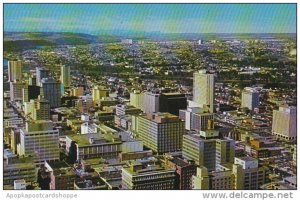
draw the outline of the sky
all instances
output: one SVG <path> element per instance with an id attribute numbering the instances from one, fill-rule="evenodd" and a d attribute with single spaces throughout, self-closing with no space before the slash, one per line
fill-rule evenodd
<path id="1" fill-rule="evenodd" d="M 4 4 L 4 31 L 25 32 L 69 32 L 95 34 L 99 34 L 113 32 L 150 32 L 173 33 L 296 33 L 296 4 Z"/>

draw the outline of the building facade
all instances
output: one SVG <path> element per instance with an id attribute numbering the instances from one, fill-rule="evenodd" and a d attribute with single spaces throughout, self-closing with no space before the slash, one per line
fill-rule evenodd
<path id="1" fill-rule="evenodd" d="M 52 78 L 43 78 L 41 81 L 42 89 L 41 87 L 42 92 L 41 92 L 43 97 L 47 100 L 48 100 L 51 108 L 58 107 L 60 107 L 61 103 L 61 88 L 60 83 L 55 80 Z"/>
<path id="2" fill-rule="evenodd" d="M 71 66 L 66 66 L 62 65 L 61 68 L 61 82 L 64 86 L 65 87 L 70 87 L 71 82 L 70 67 Z"/>
<path id="3" fill-rule="evenodd" d="M 202 71 L 194 73 L 193 82 L 193 101 L 199 105 L 202 109 L 204 106 L 204 105 L 208 106 L 211 113 L 213 113 L 214 109 L 214 74 L 209 74 L 204 71 Z"/>
<path id="4" fill-rule="evenodd" d="M 283 106 L 279 107 L 279 110 L 274 110 L 273 113 L 272 130 L 272 134 L 276 136 L 277 138 L 285 140 L 295 140 L 297 137 L 297 108 L 293 106 L 287 107 L 289 106 Z"/>
<path id="5" fill-rule="evenodd" d="M 134 131 L 147 147 L 158 153 L 165 153 L 170 152 L 177 151 L 182 149 L 182 139 L 184 131 L 184 121 L 181 120 L 176 116 L 169 113 L 155 113 L 142 116 L 137 116 L 135 121 L 131 123 L 137 124 L 132 127 Z"/>
<path id="6" fill-rule="evenodd" d="M 259 93 L 255 88 L 251 88 L 247 87 L 242 91 L 242 101 L 241 106 L 242 108 L 245 107 L 252 111 L 259 106 Z"/>
<path id="7" fill-rule="evenodd" d="M 20 81 L 22 80 L 22 61 L 18 60 L 16 61 L 8 61 L 8 70 L 9 82 Z"/>

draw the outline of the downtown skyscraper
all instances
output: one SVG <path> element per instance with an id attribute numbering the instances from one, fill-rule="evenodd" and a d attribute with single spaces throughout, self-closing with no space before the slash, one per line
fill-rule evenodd
<path id="1" fill-rule="evenodd" d="M 205 73 L 207 72 L 203 70 L 195 73 L 194 72 L 193 83 L 193 101 L 198 107 L 202 107 L 202 109 L 205 105 L 209 107 L 209 110 L 212 114 L 214 110 L 214 74 Z"/>

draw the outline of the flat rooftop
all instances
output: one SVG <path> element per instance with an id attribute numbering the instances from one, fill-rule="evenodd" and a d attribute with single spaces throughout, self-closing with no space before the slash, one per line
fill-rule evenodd
<path id="1" fill-rule="evenodd" d="M 80 146 L 94 145 L 99 144 L 110 143 L 114 142 L 115 143 L 121 142 L 120 138 L 117 137 L 111 134 L 106 134 L 96 133 L 92 133 L 94 134 L 90 134 L 72 135 L 66 137 L 68 137 L 72 140 L 74 141 Z M 90 139 L 94 139 L 96 141 L 94 144 L 90 143 Z"/>
<path id="2" fill-rule="evenodd" d="M 170 161 L 178 166 L 183 167 L 191 165 L 187 162 L 179 158 L 176 157 L 171 160 Z"/>
<path id="3" fill-rule="evenodd" d="M 47 161 L 48 165 L 54 170 L 57 169 L 70 167 L 66 162 L 62 161 L 54 161 L 50 162 L 52 161 Z"/>

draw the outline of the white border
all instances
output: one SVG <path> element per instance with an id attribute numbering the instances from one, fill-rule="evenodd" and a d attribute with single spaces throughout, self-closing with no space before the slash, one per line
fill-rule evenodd
<path id="1" fill-rule="evenodd" d="M 203 199 L 202 194 L 200 194 L 204 192 L 217 193 L 222 192 L 230 194 L 232 191 L 172 191 L 126 191 L 121 191 L 55 191 L 55 193 L 70 194 L 78 194 L 78 199 L 118 199 L 122 200 L 127 199 L 157 200 L 158 199 L 178 199 L 182 200 L 190 198 L 191 199 Z M 226 0 L 222 1 L 210 0 L 203 1 L 197 0 L 147 0 L 114 0 L 110 1 L 106 0 L 97 0 L 99 1 L 91 0 L 80 1 L 76 0 L 50 0 L 46 1 L 36 0 L 38 1 L 32 0 L 27 1 L 23 0 L 3 0 L 0 10 L 1 20 L 1 24 L 3 27 L 3 3 L 298 3 L 298 1 L 292 0 L 293 1 L 275 0 L 272 1 L 268 0 L 261 1 L 249 0 L 241 0 L 237 1 L 233 0 Z M 0 155 L 1 159 L 0 168 L 1 173 L 0 182 L 0 191 L 2 199 L 10 199 L 6 196 L 8 193 L 13 194 L 21 194 L 21 191 L 3 191 L 3 182 L 2 177 L 3 173 L 3 150 L 3 142 L 1 142 L 0 147 L 1 148 Z M 1 63 L 1 69 L 0 67 L 1 74 L 0 78 L 1 86 L 0 92 L 3 96 L 3 51 L 3 31 L 1 27 L 0 36 L 2 41 L 1 44 L 1 53 L 0 57 Z M 1 114 L 0 127 L 2 127 L 1 135 L 0 137 L 3 138 L 3 97 L 1 97 L 0 102 Z M 275 194 L 282 191 L 250 191 L 253 192 L 258 192 L 271 193 Z M 298 189 L 297 191 L 293 191 L 294 197 L 298 199 L 300 196 Z M 41 191 L 31 191 L 33 192 L 26 191 L 22 193 L 28 193 L 32 194 L 37 193 Z M 300 124 L 299 111 L 297 114 L 297 121 L 300 126 Z M 48 194 L 53 193 L 53 191 L 42 191 L 43 193 Z M 297 34 L 299 30 L 299 20 L 297 20 Z M 297 98 L 299 98 L 299 85 L 297 86 L 298 91 Z M 297 155 L 300 155 L 300 148 L 296 148 L 298 149 Z M 297 76 L 297 85 L 299 82 L 299 76 Z M 299 177 L 297 180 L 298 188 L 299 186 Z M 297 46 L 299 46 L 299 40 L 297 40 Z M 299 60 L 299 57 L 297 53 L 297 60 Z M 297 10 L 297 17 L 298 15 L 298 8 Z"/>

